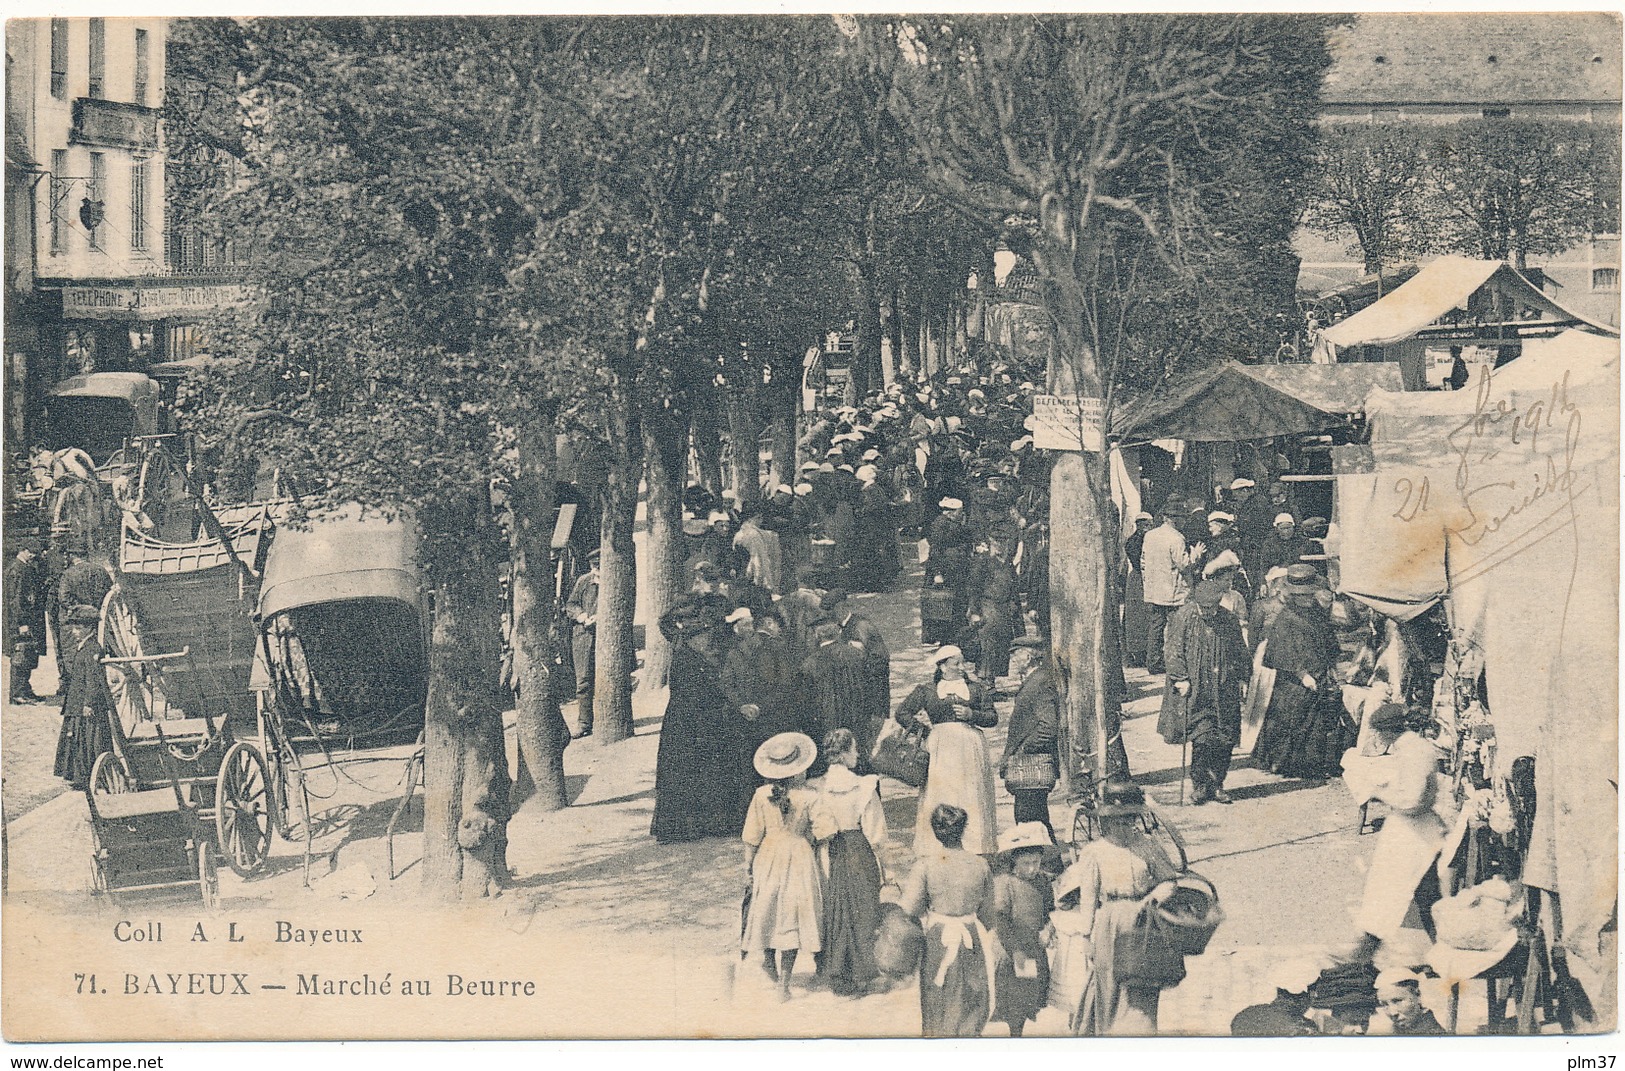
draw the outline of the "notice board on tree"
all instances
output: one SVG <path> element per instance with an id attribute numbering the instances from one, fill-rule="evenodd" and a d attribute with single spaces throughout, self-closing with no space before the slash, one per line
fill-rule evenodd
<path id="1" fill-rule="evenodd" d="M 1032 435 L 1036 449 L 1100 452 L 1104 449 L 1103 420 L 1103 399 L 1071 395 L 1036 395 L 1034 399 Z"/>

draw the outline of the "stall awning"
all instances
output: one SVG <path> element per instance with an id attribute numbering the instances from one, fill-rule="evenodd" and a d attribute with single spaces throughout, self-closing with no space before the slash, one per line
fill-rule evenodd
<path id="1" fill-rule="evenodd" d="M 1366 397 L 1372 390 L 1401 390 L 1400 366 L 1390 363 L 1331 365 L 1246 365 L 1232 361 L 1143 396 L 1121 409 L 1113 423 L 1113 436 L 1120 441 L 1144 442 L 1159 439 L 1216 442 L 1316 433 L 1344 425 L 1348 414 L 1362 411 Z"/>
<path id="2" fill-rule="evenodd" d="M 1444 256 L 1423 267 L 1408 282 L 1361 311 L 1323 330 L 1317 348 L 1336 350 L 1359 345 L 1384 345 L 1410 338 L 1455 309 L 1464 307 L 1473 294 L 1491 282 L 1514 293 L 1521 304 L 1538 308 L 1551 319 L 1581 323 L 1618 338 L 1617 329 L 1593 322 L 1555 302 L 1505 262 Z"/>

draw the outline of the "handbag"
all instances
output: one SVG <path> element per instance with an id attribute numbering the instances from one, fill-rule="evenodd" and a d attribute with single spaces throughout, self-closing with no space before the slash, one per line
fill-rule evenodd
<path id="1" fill-rule="evenodd" d="M 1058 783 L 1058 768 L 1054 755 L 1047 753 L 1014 754 L 1005 760 L 1002 776 L 1010 791 L 1039 790 L 1050 790 Z"/>
<path id="2" fill-rule="evenodd" d="M 929 755 L 925 745 L 925 730 L 920 727 L 903 727 L 892 721 L 892 730 L 878 739 L 871 757 L 870 765 L 873 770 L 915 788 L 925 785 L 929 767 Z"/>

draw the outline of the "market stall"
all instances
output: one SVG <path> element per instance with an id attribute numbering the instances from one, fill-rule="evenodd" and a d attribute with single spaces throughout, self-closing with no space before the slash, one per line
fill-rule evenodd
<path id="1" fill-rule="evenodd" d="M 1494 367 L 1514 359 L 1528 340 L 1549 337 L 1574 327 L 1618 339 L 1619 329 L 1593 321 L 1562 306 L 1507 263 L 1445 255 L 1426 265 L 1403 285 L 1367 307 L 1319 332 L 1312 360 L 1322 364 L 1368 361 L 1398 362 L 1407 390 L 1424 390 L 1429 384 L 1429 368 L 1437 362 L 1480 357 Z"/>
<path id="2" fill-rule="evenodd" d="M 1495 793 L 1508 785 L 1519 758 L 1533 756 L 1535 807 L 1527 844 L 1518 846 L 1524 885 L 1556 895 L 1561 911 L 1547 911 L 1540 924 L 1593 1004 L 1613 1003 L 1616 968 L 1611 948 L 1617 897 L 1617 674 L 1620 350 L 1618 341 L 1572 330 L 1553 339 L 1525 342 L 1522 359 L 1499 370 L 1483 370 L 1461 391 L 1416 394 L 1376 390 L 1366 402 L 1371 444 L 1334 451 L 1341 544 L 1341 591 L 1403 623 L 1443 605 L 1452 633 L 1443 688 L 1442 720 L 1471 716 L 1482 724 L 1444 726 L 1459 755 L 1473 739 L 1494 744 L 1486 777 Z"/>

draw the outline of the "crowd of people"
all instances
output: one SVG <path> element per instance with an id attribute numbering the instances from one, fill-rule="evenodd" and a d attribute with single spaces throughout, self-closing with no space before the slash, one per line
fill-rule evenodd
<path id="1" fill-rule="evenodd" d="M 806 425 L 795 482 L 765 487 L 754 505 L 691 486 L 683 504 L 692 589 L 659 623 L 674 648 L 670 699 L 657 768 L 653 835 L 663 841 L 744 835 L 752 873 L 741 946 L 786 994 L 800 952 L 834 991 L 855 995 L 889 983 L 874 958 L 875 920 L 883 915 L 877 744 L 890 734 L 912 734 L 924 754 L 913 828 L 915 864 L 892 901 L 921 925 L 921 1029 L 928 1035 L 974 1035 L 995 1019 L 1018 1035 L 1052 996 L 1051 971 L 1086 978 L 1069 1009 L 1077 1033 L 1154 1033 L 1160 992 L 1184 976 L 1178 957 L 1156 969 L 1122 963 L 1118 950 L 1152 893 L 1179 873 L 1147 829 L 1145 794 L 1133 783 L 1108 783 L 1096 807 L 1100 836 L 1064 858 L 1051 825 L 1049 799 L 1057 778 L 1059 701 L 1049 658 L 1011 659 L 1014 650 L 1048 647 L 1048 459 L 1029 434 L 1033 380 L 1003 363 L 923 377 L 821 412 Z M 1396 698 L 1402 673 L 1380 664 L 1394 627 L 1335 593 L 1335 532 L 1325 519 L 1304 515 L 1278 468 L 1263 466 L 1206 494 L 1162 493 L 1148 479 L 1138 488 L 1155 509 L 1139 515 L 1122 546 L 1120 623 L 1124 664 L 1164 678 L 1158 730 L 1169 743 L 1186 745 L 1193 805 L 1233 802 L 1225 786 L 1235 750 L 1250 750 L 1258 768 L 1285 778 L 1336 777 L 1356 741 L 1384 756 L 1397 736 L 1360 733 L 1372 720 L 1346 705 L 1350 685 Z M 1280 1008 L 1238 1016 L 1238 1033 L 1259 1017 L 1286 1033 L 1354 1030 L 1336 1017 L 1391 1008 L 1394 1032 L 1429 1032 L 1431 1019 L 1410 1006 L 1415 981 L 1380 979 L 1368 963 L 1376 937 L 1365 931 L 1352 954 L 1318 974 L 1312 992 L 1282 990 Z M 933 670 L 892 694 L 891 651 L 852 595 L 892 590 L 906 571 L 899 548 L 918 547 L 920 639 Z M 1014 798 L 1014 824 L 1000 831 L 994 804 L 999 776 Z M 985 735 L 1010 700 L 1004 752 L 996 762 Z M 1386 904 L 1369 929 L 1392 932 Z M 1271 1016 L 1302 1003 L 1285 1026 Z"/>

